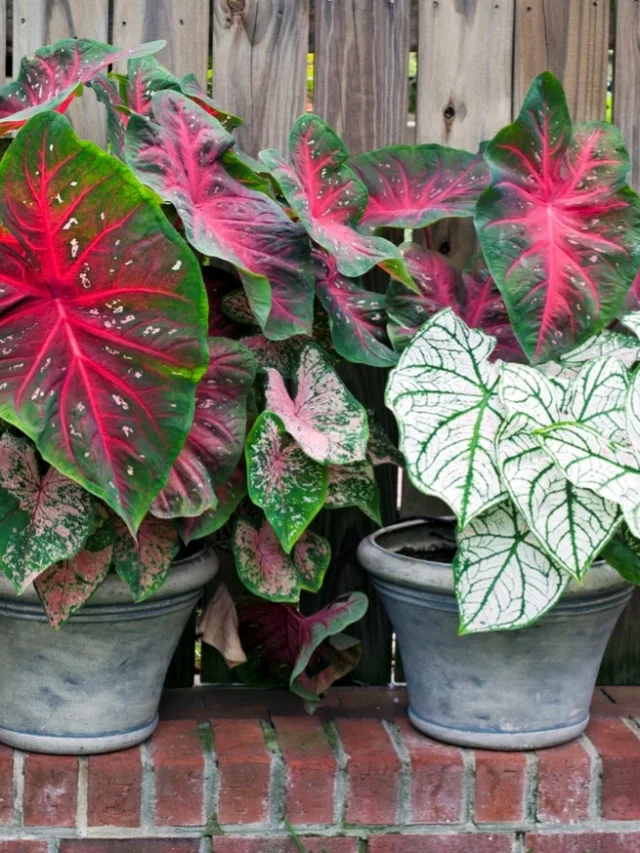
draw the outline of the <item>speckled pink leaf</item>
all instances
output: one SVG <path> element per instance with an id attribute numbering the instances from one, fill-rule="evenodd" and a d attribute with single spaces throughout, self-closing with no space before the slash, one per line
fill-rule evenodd
<path id="1" fill-rule="evenodd" d="M 241 338 L 241 342 L 253 353 L 257 366 L 265 370 L 269 368 L 276 370 L 285 378 L 292 378 L 295 374 L 296 367 L 302 350 L 310 341 L 309 336 L 295 336 L 283 341 L 271 341 L 263 335 L 259 334 Z"/>
<path id="2" fill-rule="evenodd" d="M 192 420 L 195 387 L 206 366 L 206 309 L 204 288 L 196 260 L 163 215 L 149 192 L 140 186 L 123 164 L 75 136 L 64 117 L 48 112 L 35 117 L 21 130 L 0 165 L 0 301 L 0 415 L 30 436 L 45 459 L 107 503 L 135 530 L 164 481 L 184 442 Z"/>
<path id="3" fill-rule="evenodd" d="M 0 439 L 0 566 L 18 591 L 22 591 L 42 572 L 58 561 L 73 557 L 82 547 L 92 529 L 93 515 L 90 495 L 80 486 L 51 468 L 41 477 L 33 445 L 25 438 L 17 437 L 6 431 Z"/>
<path id="4" fill-rule="evenodd" d="M 227 523 L 240 502 L 245 496 L 247 492 L 245 469 L 240 465 L 231 475 L 225 483 L 215 489 L 216 503 L 215 507 L 207 510 L 201 516 L 176 519 L 176 524 L 182 540 L 186 544 L 214 533 Z"/>
<path id="5" fill-rule="evenodd" d="M 284 602 L 298 601 L 301 590 L 317 591 L 320 587 L 330 559 L 329 544 L 319 536 L 308 531 L 301 537 L 292 556 L 287 555 L 282 548 L 271 525 L 264 519 L 260 525 L 249 518 L 239 517 L 236 523 L 233 542 L 233 549 L 238 576 L 247 589 L 263 598 L 273 601 Z"/>
<path id="6" fill-rule="evenodd" d="M 367 449 L 367 457 L 374 466 L 385 464 L 393 464 L 399 467 L 404 467 L 404 459 L 399 449 L 392 443 L 384 429 L 378 422 L 375 411 L 371 410 L 367 410 L 370 434 Z"/>
<path id="7" fill-rule="evenodd" d="M 246 402 L 255 378 L 255 361 L 249 350 L 240 343 L 223 338 L 209 338 L 209 365 L 196 390 L 194 419 L 184 447 L 170 471 L 167 483 L 155 499 L 151 510 L 154 515 L 163 518 L 198 516 L 216 504 L 214 488 L 224 482 L 234 470 L 242 453 L 246 428 Z"/>
<path id="8" fill-rule="evenodd" d="M 332 465 L 328 467 L 328 490 L 326 502 L 326 509 L 336 509 L 350 507 L 357 507 L 378 524 L 382 524 L 380 512 L 380 496 L 377 484 L 373 464 L 368 460 L 346 465 Z"/>
<path id="9" fill-rule="evenodd" d="M 169 572 L 173 560 L 179 549 L 178 532 L 171 522 L 149 516 L 141 523 L 137 536 L 137 541 L 132 538 L 122 523 L 117 521 L 117 537 L 113 552 L 114 567 L 121 579 L 127 583 L 133 595 L 134 601 L 140 602 L 154 594 L 163 584 Z"/>
<path id="10" fill-rule="evenodd" d="M 160 92 L 152 97 L 152 106 L 155 124 L 135 115 L 130 118 L 126 134 L 126 158 L 137 176 L 168 202 L 174 205 L 184 224 L 187 239 L 200 252 L 235 265 L 241 277 L 253 314 L 268 338 L 279 339 L 311 331 L 313 307 L 313 278 L 309 243 L 303 229 L 291 220 L 273 199 L 233 178 L 225 166 L 223 157 L 233 144 L 233 138 L 213 117 L 180 93 Z"/>
<path id="11" fill-rule="evenodd" d="M 156 52 L 166 45 L 164 41 L 151 42 L 134 48 L 123 50 L 111 45 L 85 39 L 66 39 L 55 44 L 38 49 L 32 57 L 23 57 L 17 79 L 0 89 L 0 136 L 17 129 L 33 116 L 43 111 L 53 109 L 64 113 L 81 84 L 89 83 L 102 69 L 115 62 L 138 56 L 145 56 Z"/>
<path id="12" fill-rule="evenodd" d="M 301 354 L 296 376 L 296 393 L 293 400 L 289 395 L 282 376 L 273 369 L 267 369 L 266 407 L 281 418 L 287 430 L 308 456 L 320 463 L 344 464 L 365 459 L 368 436 L 368 427 L 366 413 L 362 406 L 348 390 L 328 361 L 327 357 L 318 347 L 311 345 L 305 348 Z"/>
<path id="13" fill-rule="evenodd" d="M 52 566 L 35 580 L 35 585 L 52 627 L 57 628 L 64 624 L 79 608 L 83 606 L 108 574 L 112 558 L 113 546 L 110 545 L 99 551 L 93 552 L 87 549 L 82 550 L 75 556 Z"/>

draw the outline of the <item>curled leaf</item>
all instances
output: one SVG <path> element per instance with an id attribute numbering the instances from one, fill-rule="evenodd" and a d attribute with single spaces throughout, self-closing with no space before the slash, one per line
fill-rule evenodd
<path id="1" fill-rule="evenodd" d="M 246 662 L 247 659 L 243 650 L 238 631 L 238 616 L 235 604 L 230 595 L 227 586 L 221 582 L 198 623 L 198 631 L 203 642 L 217 649 L 223 657 L 230 668 L 234 668 Z"/>

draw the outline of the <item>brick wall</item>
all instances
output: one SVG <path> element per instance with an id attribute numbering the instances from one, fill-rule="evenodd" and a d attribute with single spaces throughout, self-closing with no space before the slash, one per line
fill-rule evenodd
<path id="1" fill-rule="evenodd" d="M 325 707 L 314 717 L 306 716 L 288 694 L 225 690 L 171 691 L 165 698 L 162 723 L 149 743 L 127 752 L 84 758 L 31 755 L 0 747 L 0 853 L 298 853 L 286 834 L 285 818 L 295 825 L 310 853 L 515 853 L 629 853 L 640 852 L 640 727 L 640 689 L 618 688 L 596 693 L 588 734 L 573 744 L 537 753 L 493 753 L 445 747 L 416 733 L 404 718 L 406 698 L 400 691 L 346 689 L 333 691 Z"/>

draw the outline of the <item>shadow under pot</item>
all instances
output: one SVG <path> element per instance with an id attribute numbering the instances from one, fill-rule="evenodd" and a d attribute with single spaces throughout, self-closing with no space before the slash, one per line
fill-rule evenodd
<path id="1" fill-rule="evenodd" d="M 130 590 L 114 573 L 108 577 L 84 606 L 61 629 L 52 629 L 33 585 L 18 597 L 9 580 L 0 575 L 0 634 L 3 643 L 0 658 L 0 741 L 23 750 L 61 754 L 91 754 L 123 749 L 138 744 L 150 736 L 158 723 L 158 706 L 167 670 L 184 629 L 206 583 L 217 573 L 218 559 L 212 550 L 202 550 L 197 554 L 174 562 L 166 582 L 156 594 L 141 603 L 133 603 Z"/>
<path id="2" fill-rule="evenodd" d="M 396 632 L 407 681 L 410 721 L 425 734 L 456 745 L 503 750 L 538 749 L 564 743 L 580 735 L 588 724 L 590 704 L 600 664 L 611 634 L 634 589 L 615 570 L 602 561 L 593 564 L 582 586 L 572 581 L 556 606 L 537 623 L 520 630 L 458 636 L 459 619 L 451 562 L 455 553 L 454 522 L 443 518 L 404 522 L 378 531 L 361 542 L 357 556 L 370 574 Z"/>

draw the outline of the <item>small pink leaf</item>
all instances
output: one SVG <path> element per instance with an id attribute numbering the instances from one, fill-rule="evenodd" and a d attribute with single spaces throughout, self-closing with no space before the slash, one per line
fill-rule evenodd
<path id="1" fill-rule="evenodd" d="M 215 489 L 216 502 L 214 507 L 205 511 L 202 515 L 195 517 L 188 517 L 176 519 L 176 523 L 182 540 L 186 544 L 214 533 L 227 523 L 240 502 L 245 496 L 247 492 L 245 470 L 240 465 L 231 475 L 225 483 Z"/>
<path id="2" fill-rule="evenodd" d="M 368 436 L 367 416 L 364 409 L 348 390 L 329 363 L 326 355 L 317 346 L 309 345 L 302 352 L 296 374 L 296 392 L 294 400 L 290 397 L 282 377 L 278 372 L 272 369 L 267 369 L 266 407 L 281 418 L 287 430 L 308 456 L 320 463 L 345 464 L 365 459 Z"/>
<path id="3" fill-rule="evenodd" d="M 57 628 L 66 623 L 77 610 L 82 607 L 106 577 L 111 564 L 113 546 L 109 545 L 98 551 L 83 550 L 73 557 L 53 565 L 35 580 L 35 587 L 41 599 L 52 627 Z"/>
<path id="4" fill-rule="evenodd" d="M 168 521 L 147 516 L 138 529 L 137 541 L 133 539 L 120 521 L 116 521 L 117 537 L 113 552 L 114 567 L 120 577 L 130 587 L 135 602 L 142 601 L 154 594 L 163 584 L 168 574 L 179 547 L 178 535 L 174 526 Z"/>

